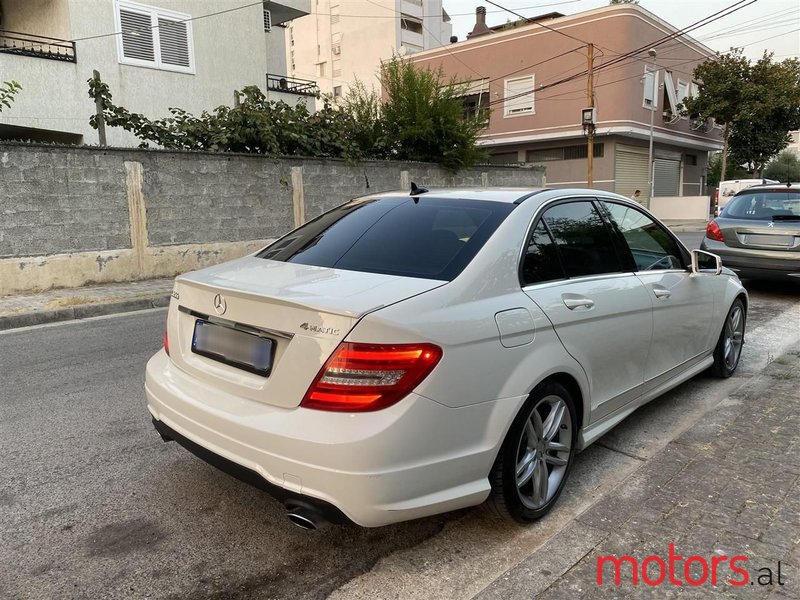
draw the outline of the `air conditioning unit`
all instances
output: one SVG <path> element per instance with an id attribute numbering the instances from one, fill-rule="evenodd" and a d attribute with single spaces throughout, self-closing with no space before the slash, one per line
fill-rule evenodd
<path id="1" fill-rule="evenodd" d="M 332 46 L 332 53 L 335 55 L 340 55 L 341 53 L 341 47 L 339 44 Z"/>

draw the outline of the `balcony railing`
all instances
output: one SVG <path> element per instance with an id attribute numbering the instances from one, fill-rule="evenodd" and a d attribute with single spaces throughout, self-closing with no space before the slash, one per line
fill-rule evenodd
<path id="1" fill-rule="evenodd" d="M 10 31 L 0 30 L 0 54 L 12 54 L 74 63 L 77 62 L 75 43 L 70 41 Z"/>
<path id="2" fill-rule="evenodd" d="M 309 96 L 315 96 L 319 90 L 315 81 L 291 78 L 283 75 L 267 74 L 267 89 L 280 92 Z"/>

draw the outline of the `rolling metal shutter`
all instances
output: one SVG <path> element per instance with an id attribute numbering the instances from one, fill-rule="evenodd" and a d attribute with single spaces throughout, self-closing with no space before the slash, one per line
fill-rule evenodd
<path id="1" fill-rule="evenodd" d="M 615 191 L 620 194 L 629 197 L 638 189 L 641 190 L 640 202 L 646 202 L 648 194 L 648 156 L 647 151 L 643 152 L 624 150 L 617 146 L 615 157 Z"/>
<path id="2" fill-rule="evenodd" d="M 680 168 L 680 161 L 657 158 L 654 161 L 654 197 L 679 196 Z"/>

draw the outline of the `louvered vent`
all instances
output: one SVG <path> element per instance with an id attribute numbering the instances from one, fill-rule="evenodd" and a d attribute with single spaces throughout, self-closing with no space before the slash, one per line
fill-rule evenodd
<path id="1" fill-rule="evenodd" d="M 271 20 L 271 14 L 268 9 L 264 8 L 263 11 L 263 23 L 265 32 L 270 32 L 272 27 Z"/>
<path id="2" fill-rule="evenodd" d="M 166 65 L 178 66 L 188 68 L 191 66 L 190 59 L 188 34 L 186 23 L 160 18 L 158 19 L 159 29 L 159 41 L 161 56 L 161 62 Z"/>
<path id="3" fill-rule="evenodd" d="M 155 52 L 153 40 L 153 33 L 151 19 L 150 15 L 126 10 L 120 10 L 120 18 L 122 34 L 122 42 L 123 54 L 125 58 L 149 61 L 155 61 Z"/>

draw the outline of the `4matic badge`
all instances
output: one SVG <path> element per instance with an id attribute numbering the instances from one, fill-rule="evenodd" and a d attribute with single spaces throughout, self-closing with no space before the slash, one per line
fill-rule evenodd
<path id="1" fill-rule="evenodd" d="M 336 328 L 328 327 L 323 327 L 315 325 L 311 325 L 307 322 L 303 322 L 299 327 L 304 330 L 316 333 L 326 334 L 333 335 L 339 335 L 340 329 Z"/>

